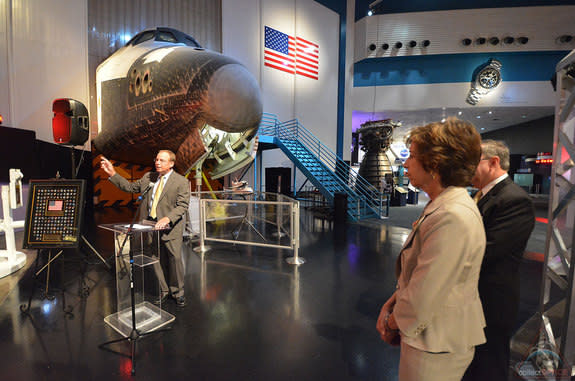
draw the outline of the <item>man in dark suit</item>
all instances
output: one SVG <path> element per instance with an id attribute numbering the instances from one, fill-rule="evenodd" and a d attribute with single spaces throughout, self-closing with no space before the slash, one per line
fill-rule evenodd
<path id="1" fill-rule="evenodd" d="M 474 358 L 463 378 L 464 381 L 478 380 L 507 381 L 508 377 L 510 350 L 510 342 L 518 310 L 520 289 L 519 266 L 529 237 L 534 227 L 535 219 L 533 205 L 527 193 L 510 179 L 507 173 L 509 166 L 509 150 L 505 144 L 499 141 L 485 140 L 482 144 L 482 155 L 473 180 L 473 185 L 479 189 L 477 205 L 483 218 L 487 241 L 479 279 L 479 292 L 486 320 L 485 332 L 487 340 L 485 344 L 477 346 Z"/>
<path id="2" fill-rule="evenodd" d="M 106 158 L 102 157 L 101 166 L 106 173 L 110 176 L 109 180 L 121 190 L 133 193 L 141 193 L 151 186 L 141 203 L 138 211 L 140 219 L 154 220 L 156 229 L 164 229 L 161 234 L 160 256 L 161 268 L 158 264 L 155 268 L 160 286 L 160 301 L 165 300 L 170 294 L 175 299 L 178 306 L 183 307 L 186 303 L 184 292 L 184 271 L 182 259 L 182 253 L 183 234 L 190 196 L 190 185 L 187 179 L 174 171 L 175 155 L 171 150 L 159 150 L 155 160 L 155 171 L 146 173 L 141 179 L 131 182 L 115 172 L 114 167 Z"/>

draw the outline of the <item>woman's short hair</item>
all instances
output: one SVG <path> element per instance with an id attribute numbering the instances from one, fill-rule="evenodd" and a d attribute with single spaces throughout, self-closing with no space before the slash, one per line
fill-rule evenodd
<path id="1" fill-rule="evenodd" d="M 469 186 L 481 157 L 481 138 L 475 127 L 471 123 L 454 118 L 449 118 L 444 122 L 435 122 L 412 129 L 406 141 L 407 145 L 416 144 L 418 153 L 416 158 L 426 171 L 439 174 L 442 186 Z"/>

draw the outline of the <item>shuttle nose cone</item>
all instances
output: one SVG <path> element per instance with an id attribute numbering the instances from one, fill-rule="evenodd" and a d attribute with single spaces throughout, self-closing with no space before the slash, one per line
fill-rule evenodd
<path id="1" fill-rule="evenodd" d="M 239 64 L 228 64 L 218 69 L 212 76 L 208 85 L 207 94 L 207 103 L 205 101 L 204 116 L 210 125 L 227 132 L 242 132 L 249 128 L 253 128 L 259 124 L 261 118 L 262 110 L 259 87 L 253 76 L 246 68 Z"/>

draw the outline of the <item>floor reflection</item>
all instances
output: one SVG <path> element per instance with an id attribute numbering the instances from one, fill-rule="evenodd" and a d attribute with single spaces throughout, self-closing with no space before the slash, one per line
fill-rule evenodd
<path id="1" fill-rule="evenodd" d="M 397 380 L 398 349 L 381 342 L 374 327 L 380 307 L 395 288 L 394 266 L 396 257 L 410 230 L 378 222 L 335 226 L 331 221 L 315 218 L 302 210 L 299 254 L 307 260 L 305 264 L 296 267 L 285 262 L 294 253 L 287 250 L 210 242 L 211 250 L 196 254 L 197 240 L 186 244 L 183 253 L 186 271 L 185 284 L 188 305 L 179 309 L 171 299 L 162 307 L 176 317 L 169 331 L 141 338 L 137 344 L 136 378 L 130 377 L 131 359 L 98 349 L 99 344 L 121 337 L 103 319 L 116 311 L 115 270 L 108 270 L 102 261 L 86 250 L 64 254 L 53 266 L 50 287 L 55 297 L 52 301 L 41 297 L 42 283 L 36 284 L 29 315 L 20 313 L 20 305 L 26 304 L 31 291 L 33 269 L 28 271 L 7 296 L 0 309 L 1 380 L 160 380 L 164 379 L 231 380 Z M 87 233 L 95 247 L 108 262 L 114 247 L 113 235 L 98 228 Z M 96 216 L 98 223 L 110 223 L 129 220 L 122 212 L 110 211 Z M 126 352 L 128 346 L 121 344 L 118 349 Z"/>

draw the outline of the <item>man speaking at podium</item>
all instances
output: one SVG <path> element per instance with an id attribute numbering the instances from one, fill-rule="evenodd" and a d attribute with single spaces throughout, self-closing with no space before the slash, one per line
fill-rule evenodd
<path id="1" fill-rule="evenodd" d="M 156 272 L 160 286 L 160 299 L 162 303 L 170 294 L 175 299 L 178 306 L 183 307 L 186 303 L 184 292 L 184 271 L 182 259 L 182 246 L 186 212 L 187 214 L 190 195 L 190 188 L 188 180 L 173 170 L 175 162 L 175 154 L 169 150 L 160 150 L 155 159 L 155 171 L 146 173 L 143 177 L 138 180 L 131 182 L 115 172 L 114 165 L 103 156 L 101 160 L 101 168 L 110 176 L 109 180 L 121 190 L 133 193 L 145 193 L 138 210 L 140 219 L 154 220 L 156 229 L 169 229 L 161 232 L 160 259 L 161 266 L 155 266 Z"/>

